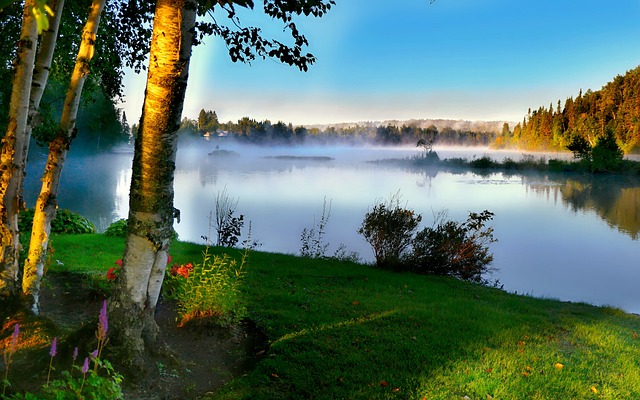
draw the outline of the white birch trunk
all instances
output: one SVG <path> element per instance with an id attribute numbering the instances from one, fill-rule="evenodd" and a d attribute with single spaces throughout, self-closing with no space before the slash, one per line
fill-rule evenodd
<path id="1" fill-rule="evenodd" d="M 31 12 L 36 0 L 27 0 L 24 5 L 21 35 L 18 45 L 17 66 L 13 81 L 13 86 L 10 103 L 8 128 L 2 141 L 2 149 L 0 157 L 0 239 L 2 248 L 0 250 L 0 295 L 16 294 L 18 286 L 19 237 L 18 222 L 18 214 L 22 205 L 21 185 L 26 163 L 26 154 L 22 153 L 30 139 L 27 135 L 27 123 L 29 107 L 30 91 L 37 47 L 37 24 Z"/>
<path id="2" fill-rule="evenodd" d="M 186 89 L 195 15 L 195 2 L 191 0 L 158 0 L 156 5 L 145 99 L 135 147 L 130 198 L 129 224 L 122 269 L 116 291 L 111 301 L 112 338 L 133 360 L 144 352 L 153 350 L 158 343 L 158 327 L 153 317 L 165 273 L 170 242 L 173 234 L 173 182 L 177 137 Z"/>
<path id="3" fill-rule="evenodd" d="M 61 173 L 72 138 L 79 104 L 84 83 L 89 72 L 89 63 L 94 54 L 94 47 L 101 14 L 105 4 L 106 0 L 93 0 L 87 21 L 83 29 L 81 42 L 64 103 L 59 129 L 49 146 L 49 154 L 43 175 L 41 179 L 42 185 L 35 207 L 29 252 L 25 263 L 22 284 L 22 291 L 31 310 L 35 314 L 39 314 L 39 298 L 40 284 L 42 279 L 52 221 L 55 217 L 57 206 L 57 195 L 59 187 Z"/>

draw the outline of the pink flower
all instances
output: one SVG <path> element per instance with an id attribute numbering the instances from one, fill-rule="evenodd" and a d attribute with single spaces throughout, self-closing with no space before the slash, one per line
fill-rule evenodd
<path id="1" fill-rule="evenodd" d="M 14 332 L 12 335 L 9 349 L 11 354 L 15 353 L 17 349 L 18 345 L 19 331 L 19 325 L 17 322 L 14 327 Z"/>
<path id="2" fill-rule="evenodd" d="M 55 357 L 55 356 L 57 353 L 57 339 L 55 336 L 54 338 L 51 345 L 50 353 L 49 353 L 51 357 Z"/>
<path id="3" fill-rule="evenodd" d="M 86 374 L 89 368 L 89 360 L 86 356 L 81 370 L 83 374 Z"/>
<path id="4" fill-rule="evenodd" d="M 103 340 L 106 338 L 108 329 L 107 305 L 107 301 L 105 300 L 104 299 L 102 308 L 99 316 L 98 331 L 98 340 Z"/>

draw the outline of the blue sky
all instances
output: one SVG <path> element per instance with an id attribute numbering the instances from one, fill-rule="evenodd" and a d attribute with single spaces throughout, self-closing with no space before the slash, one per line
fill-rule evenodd
<path id="1" fill-rule="evenodd" d="M 231 62 L 221 40 L 211 37 L 194 50 L 183 116 L 196 118 L 200 109 L 215 110 L 221 121 L 235 121 L 244 116 L 256 119 L 306 124 L 428 118 L 521 121 L 529 108 L 535 109 L 576 95 L 580 89 L 599 89 L 614 77 L 640 65 L 640 0 L 616 0 L 609 2 L 590 0 L 437 0 L 431 5 L 428 0 L 336 0 L 336 6 L 322 18 L 299 18 L 298 25 L 311 44 L 307 50 L 318 58 L 307 73 L 272 60 L 256 60 L 250 65 Z M 131 123 L 139 118 L 146 76 L 129 75 L 125 83 L 126 103 L 122 105 Z M 257 10 L 242 16 L 243 23 L 259 26 L 272 35 L 282 36 L 282 25 L 261 15 L 260 2 L 256 0 Z"/>

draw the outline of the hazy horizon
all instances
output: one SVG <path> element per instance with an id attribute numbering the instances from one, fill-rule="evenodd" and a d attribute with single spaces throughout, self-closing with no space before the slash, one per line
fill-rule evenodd
<path id="1" fill-rule="evenodd" d="M 200 109 L 215 110 L 221 121 L 235 121 L 246 116 L 256 120 L 286 121 L 296 125 L 333 124 L 349 122 L 421 119 L 443 119 L 477 121 L 521 121 L 529 108 L 536 109 L 578 94 L 579 90 L 597 90 L 613 79 L 640 65 L 640 3 L 634 0 L 622 0 L 606 4 L 592 0 L 582 2 L 543 0 L 535 3 L 494 0 L 479 2 L 472 0 L 409 0 L 392 7 L 379 0 L 338 0 L 328 14 L 321 18 L 298 18 L 295 23 L 311 44 L 302 51 L 314 53 L 318 61 L 306 73 L 272 60 L 256 60 L 250 65 L 231 63 L 225 45 L 216 37 L 205 38 L 204 44 L 195 48 L 191 62 L 189 83 L 183 116 L 195 118 Z M 137 122 L 141 112 L 146 75 L 128 74 L 125 83 L 125 103 L 121 105 L 132 123 Z M 267 36 L 282 38 L 282 24 L 264 17 L 262 11 L 244 12 L 240 14 L 242 23 L 261 27 Z"/>

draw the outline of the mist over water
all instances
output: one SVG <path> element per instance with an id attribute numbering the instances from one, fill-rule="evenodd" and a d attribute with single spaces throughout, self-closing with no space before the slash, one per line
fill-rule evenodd
<path id="1" fill-rule="evenodd" d="M 632 312 L 640 312 L 640 296 L 636 288 L 640 273 L 637 262 L 640 258 L 640 182 L 617 178 L 597 179 L 539 174 L 513 175 L 494 173 L 480 175 L 467 171 L 449 171 L 376 161 L 409 158 L 420 154 L 421 149 L 413 147 L 396 148 L 363 146 L 281 146 L 266 147 L 240 144 L 224 139 L 181 139 L 176 162 L 175 186 L 175 207 L 181 210 L 181 222 L 174 226 L 181 240 L 204 243 L 202 236 L 215 237 L 215 230 L 209 226 L 209 215 L 214 210 L 216 194 L 224 190 L 239 202 L 236 213 L 245 215 L 244 240 L 251 224 L 251 238 L 261 244 L 258 250 L 299 254 L 301 230 L 316 227 L 322 215 L 324 200 L 331 208 L 325 237 L 329 256 L 342 244 L 368 262 L 374 260 L 370 247 L 357 232 L 365 213 L 377 202 L 399 192 L 405 204 L 423 216 L 422 226 L 432 225 L 434 213 L 446 208 L 451 219 L 464 221 L 470 212 L 490 211 L 495 213 L 493 224 L 498 242 L 491 247 L 498 272 L 488 277 L 500 281 L 508 291 L 619 307 Z M 132 149 L 125 146 L 107 154 L 76 156 L 71 153 L 63 173 L 59 205 L 87 216 L 103 231 L 112 220 L 127 217 Z M 458 157 L 472 159 L 486 154 L 498 161 L 508 157 L 517 160 L 527 156 L 517 151 L 491 151 L 485 148 L 435 148 L 441 158 Z M 26 201 L 32 206 L 37 196 L 39 172 L 29 171 Z M 535 154 L 535 157 L 570 158 L 570 154 Z"/>

